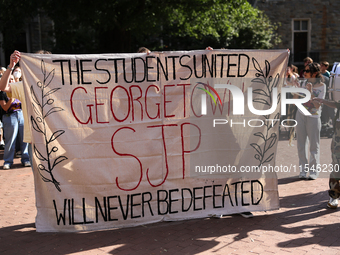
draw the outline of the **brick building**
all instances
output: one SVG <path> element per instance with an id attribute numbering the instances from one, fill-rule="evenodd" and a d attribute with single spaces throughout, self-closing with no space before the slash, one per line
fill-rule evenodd
<path id="1" fill-rule="evenodd" d="M 295 65 L 299 66 L 303 66 L 303 59 L 308 56 L 312 58 L 315 62 L 326 61 L 330 62 L 330 69 L 334 62 L 340 62 L 340 24 L 339 20 L 340 14 L 340 0 L 334 0 L 258 0 L 256 1 L 250 1 L 252 5 L 265 12 L 271 21 L 282 24 L 278 27 L 278 32 L 281 37 L 282 42 L 274 48 L 289 48 L 291 52 L 290 62 Z"/>

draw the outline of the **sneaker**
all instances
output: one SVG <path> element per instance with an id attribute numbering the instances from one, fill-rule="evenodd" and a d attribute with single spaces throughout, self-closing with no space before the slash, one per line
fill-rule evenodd
<path id="1" fill-rule="evenodd" d="M 318 177 L 318 175 L 316 174 L 310 174 L 308 178 L 310 180 L 316 180 Z"/>
<path id="2" fill-rule="evenodd" d="M 299 177 L 299 179 L 303 179 L 301 180 L 306 179 L 307 179 L 307 176 L 302 174 L 300 174 Z"/>
<path id="3" fill-rule="evenodd" d="M 208 216 L 212 218 L 220 219 L 224 216 L 223 215 L 217 214 L 218 215 L 214 214 L 209 214 Z"/>
<path id="4" fill-rule="evenodd" d="M 29 161 L 27 161 L 23 163 L 23 166 L 26 167 L 30 167 L 31 165 Z"/>
<path id="5" fill-rule="evenodd" d="M 252 218 L 253 216 L 254 215 L 250 212 L 244 212 L 239 214 L 245 218 Z"/>
<path id="6" fill-rule="evenodd" d="M 10 169 L 10 164 L 4 164 L 3 167 L 4 170 L 6 170 Z"/>
<path id="7" fill-rule="evenodd" d="M 330 199 L 328 203 L 327 202 L 327 207 L 332 209 L 336 209 L 338 206 L 339 199 L 337 199 L 339 198 L 335 199 L 331 197 L 330 198 Z"/>

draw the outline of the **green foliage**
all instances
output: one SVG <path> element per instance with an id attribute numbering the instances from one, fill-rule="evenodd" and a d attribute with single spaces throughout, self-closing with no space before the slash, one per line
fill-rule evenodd
<path id="1" fill-rule="evenodd" d="M 44 13 L 54 21 L 54 27 L 55 47 L 51 50 L 55 53 L 88 53 L 121 52 L 134 52 L 141 46 L 145 46 L 153 50 L 175 50 L 204 48 L 209 45 L 215 48 L 256 48 L 263 49 L 272 47 L 280 41 L 275 31 L 277 26 L 271 23 L 267 17 L 260 11 L 254 8 L 245 0 L 160 0 L 104 0 L 99 2 L 91 0 L 47 0 L 43 1 L 35 0 L 23 0 L 14 2 L 13 0 L 0 0 L 0 31 L 4 32 L 5 42 L 4 47 L 8 49 L 15 38 L 15 31 L 12 35 L 11 30 L 26 29 L 27 20 L 32 18 L 39 13 Z"/>
<path id="2" fill-rule="evenodd" d="M 199 1 L 206 4 L 199 5 L 195 5 L 195 1 L 189 1 L 189 5 L 194 6 L 191 8 L 185 9 L 181 8 L 175 9 L 173 13 L 170 17 L 171 19 L 168 28 L 171 32 L 171 36 L 176 37 L 180 40 L 183 38 L 190 38 L 192 44 L 199 44 L 201 48 L 207 45 L 198 42 L 200 41 L 204 43 L 210 42 L 210 45 L 216 48 L 247 48 L 266 49 L 271 48 L 281 41 L 275 31 L 277 28 L 275 24 L 271 24 L 268 18 L 259 10 L 254 8 L 245 0 L 236 0 L 230 1 L 212 0 L 210 1 Z"/>

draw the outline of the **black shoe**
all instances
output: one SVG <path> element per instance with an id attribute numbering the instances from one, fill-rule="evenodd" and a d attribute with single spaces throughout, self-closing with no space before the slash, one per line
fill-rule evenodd
<path id="1" fill-rule="evenodd" d="M 250 212 L 244 212 L 239 214 L 245 218 L 252 218 L 253 216 L 254 215 Z"/>

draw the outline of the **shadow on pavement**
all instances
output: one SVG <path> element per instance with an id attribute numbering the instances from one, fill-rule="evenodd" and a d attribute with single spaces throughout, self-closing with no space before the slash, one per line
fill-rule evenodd
<path id="1" fill-rule="evenodd" d="M 221 240 L 215 240 L 222 236 L 226 237 L 223 243 L 225 247 L 239 241 L 251 239 L 249 232 L 256 230 L 268 231 L 268 238 L 277 238 L 276 246 L 281 247 L 300 247 L 315 243 L 322 246 L 340 246 L 330 235 L 338 232 L 340 223 L 331 224 L 323 223 L 322 218 L 337 211 L 324 208 L 327 196 L 326 192 L 308 193 L 284 197 L 280 199 L 281 208 L 285 208 L 283 212 L 272 213 L 265 215 L 260 215 L 250 219 L 246 219 L 239 215 L 226 216 L 220 219 L 209 218 L 176 222 L 165 222 L 129 228 L 91 232 L 73 233 L 39 233 L 35 232 L 34 224 L 17 225 L 0 229 L 0 254 L 69 254 L 88 251 L 92 255 L 91 249 L 96 255 L 100 251 L 106 254 L 196 254 L 210 249 L 214 252 L 219 252 Z M 297 238 L 279 240 L 277 234 L 269 234 L 273 232 L 298 235 L 309 231 L 309 235 Z M 304 224 L 304 221 L 320 218 L 319 224 Z M 318 204 L 312 201 L 319 201 Z"/>
<path id="2" fill-rule="evenodd" d="M 299 179 L 298 176 L 292 176 L 294 177 L 290 177 L 278 179 L 278 185 L 282 185 L 296 182 L 303 181 Z"/>

